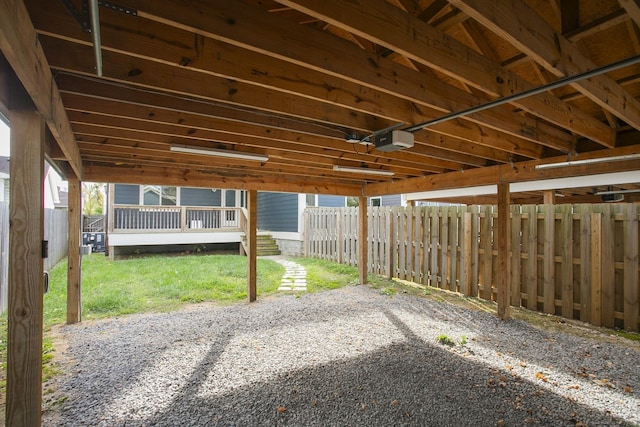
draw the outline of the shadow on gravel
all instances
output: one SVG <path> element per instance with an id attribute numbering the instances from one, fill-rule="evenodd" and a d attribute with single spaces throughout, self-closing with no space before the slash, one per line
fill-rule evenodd
<path id="1" fill-rule="evenodd" d="M 203 364 L 191 377 L 187 386 L 169 408 L 144 421 L 144 425 L 170 425 L 182 417 L 190 423 L 201 425 L 285 425 L 308 426 L 347 425 L 377 426 L 404 425 L 435 426 L 494 425 L 502 420 L 507 425 L 525 425 L 572 426 L 582 421 L 590 425 L 608 425 L 620 423 L 609 415 L 570 401 L 545 390 L 530 382 L 506 377 L 495 370 L 454 356 L 450 352 L 426 343 L 417 336 L 398 318 L 387 311 L 388 318 L 407 338 L 405 343 L 394 345 L 355 359 L 341 361 L 285 374 L 272 381 L 238 388 L 232 392 L 206 398 L 197 398 L 197 392 L 206 379 L 205 373 L 209 363 Z M 217 350 L 205 358 L 209 361 L 216 358 Z"/>
<path id="2" fill-rule="evenodd" d="M 188 425 L 396 426 L 401 425 L 432 426 L 455 426 L 532 425 L 557 426 L 626 424 L 612 415 L 553 392 L 541 381 L 530 380 L 479 359 L 473 351 L 482 352 L 492 342 L 483 340 L 482 328 L 493 327 L 509 331 L 509 323 L 501 323 L 487 313 L 476 313 L 476 322 L 466 310 L 422 301 L 397 306 L 399 299 L 380 297 L 367 291 L 356 291 L 355 295 L 340 296 L 338 303 L 323 296 L 269 302 L 254 306 L 238 306 L 186 313 L 166 318 L 149 331 L 147 318 L 88 327 L 102 339 L 73 342 L 77 370 L 61 390 L 70 397 L 55 416 L 45 417 L 45 425 L 151 426 Z M 371 349 L 355 352 L 347 356 L 288 366 L 274 352 L 287 341 L 294 347 L 283 350 L 296 357 L 310 357 L 303 347 L 316 345 L 329 351 L 335 347 Z M 467 347 L 450 348 L 425 337 L 439 328 L 437 321 L 459 323 L 461 329 L 477 336 Z M 526 359 L 526 350 L 515 339 L 504 351 L 513 353 L 513 357 Z M 345 340 L 336 340 L 334 324 L 344 328 Z M 545 334 L 532 328 L 530 340 L 544 339 Z M 159 365 L 154 377 L 147 377 L 147 367 Z M 363 343 L 348 342 L 363 334 L 369 334 Z M 266 352 L 267 358 L 256 365 L 253 359 Z M 313 330 L 319 333 L 305 341 L 304 334 Z M 367 342 L 377 340 L 381 345 L 367 347 Z M 298 331 L 298 336 L 286 336 L 292 331 Z M 271 364 L 285 368 L 271 370 Z M 359 322 L 348 323 L 359 316 Z M 108 368 L 113 363 L 120 369 Z"/>

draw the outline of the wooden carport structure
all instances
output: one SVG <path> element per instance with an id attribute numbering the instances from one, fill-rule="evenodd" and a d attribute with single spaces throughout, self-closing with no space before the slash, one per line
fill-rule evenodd
<path id="1" fill-rule="evenodd" d="M 79 231 L 69 234 L 68 323 L 80 321 L 80 182 L 89 181 L 249 189 L 248 299 L 255 299 L 255 226 L 257 190 L 347 195 L 360 197 L 360 218 L 366 218 L 366 197 L 371 196 L 498 184 L 500 279 L 498 283 L 499 314 L 509 316 L 509 204 L 519 196 L 510 194 L 510 183 L 640 170 L 640 7 L 635 0 L 268 0 L 184 1 L 176 0 L 0 0 L 0 111 L 11 124 L 12 175 L 7 423 L 12 426 L 40 424 L 42 313 L 42 169 L 45 156 L 69 179 L 69 229 Z M 640 178 L 603 188 L 591 183 L 584 188 L 528 193 L 525 199 L 551 202 L 558 191 L 570 200 L 591 200 L 598 191 L 623 191 L 633 202 Z M 386 129 L 410 131 L 416 141 L 412 148 L 383 152 L 370 144 Z M 179 151 L 181 148 L 225 151 L 227 158 Z M 360 259 L 361 281 L 366 283 L 366 242 L 361 242 Z M 360 221 L 360 235 L 366 235 L 366 221 Z M 565 79 L 552 90 L 545 85 Z"/>

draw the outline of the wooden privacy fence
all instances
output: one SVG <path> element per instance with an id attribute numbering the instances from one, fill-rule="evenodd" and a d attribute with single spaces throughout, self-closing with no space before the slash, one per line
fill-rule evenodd
<path id="1" fill-rule="evenodd" d="M 68 240 L 68 211 L 65 209 L 45 209 L 44 230 L 45 238 L 49 243 L 49 249 L 48 258 L 44 259 L 44 269 L 49 270 L 62 259 L 67 256 Z M 8 271 L 9 249 L 9 203 L 4 202 L 0 202 L 0 313 L 2 313 L 7 309 L 8 299 Z"/>
<path id="2" fill-rule="evenodd" d="M 620 327 L 632 331 L 639 331 L 639 228 L 640 204 L 602 204 L 598 205 L 515 205 L 511 207 L 511 305 L 610 327 Z M 374 207 L 368 209 L 368 271 L 494 301 L 496 291 L 497 241 L 493 241 L 498 209 L 494 206 L 435 206 L 431 207 Z M 358 217 L 357 208 L 308 208 L 305 212 L 305 255 L 355 266 L 357 262 Z"/>

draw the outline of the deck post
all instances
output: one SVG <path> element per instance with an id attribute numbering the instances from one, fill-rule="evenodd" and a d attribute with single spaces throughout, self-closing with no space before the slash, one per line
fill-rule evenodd
<path id="1" fill-rule="evenodd" d="M 109 236 L 114 230 L 114 216 L 115 212 L 114 208 L 115 202 L 115 184 L 109 182 L 108 186 L 107 197 L 107 218 L 106 241 L 106 249 L 108 252 L 109 260 L 114 262 L 115 258 L 115 247 L 110 245 L 110 241 Z"/>
<path id="2" fill-rule="evenodd" d="M 81 263 L 82 259 L 80 254 L 81 236 L 81 183 L 79 179 L 71 177 L 68 181 L 68 258 L 67 281 L 67 324 L 73 324 L 81 321 Z"/>
<path id="3" fill-rule="evenodd" d="M 257 190 L 248 190 L 247 195 L 248 225 L 246 230 L 247 238 L 247 247 L 248 251 L 247 256 L 247 264 L 248 268 L 247 275 L 247 283 L 248 287 L 247 292 L 249 302 L 255 301 L 257 296 Z"/>
<path id="4" fill-rule="evenodd" d="M 368 246 L 367 242 L 368 234 L 367 201 L 367 197 L 361 195 L 359 198 L 358 213 L 359 229 L 358 238 L 358 257 L 359 279 L 359 284 L 367 284 L 368 280 L 367 274 L 368 272 Z"/>
<path id="5" fill-rule="evenodd" d="M 44 213 L 43 202 L 45 123 L 44 118 L 33 108 L 27 108 L 9 111 L 11 149 L 10 179 L 10 226 L 8 322 L 7 368 L 6 425 L 37 426 L 41 425 L 42 377 L 43 297 Z"/>
<path id="6" fill-rule="evenodd" d="M 510 317 L 510 260 L 510 204 L 510 190 L 508 182 L 500 182 L 498 185 L 498 208 L 497 231 L 497 250 L 498 254 L 497 277 L 496 283 L 497 289 L 498 316 L 502 319 L 507 321 Z"/>

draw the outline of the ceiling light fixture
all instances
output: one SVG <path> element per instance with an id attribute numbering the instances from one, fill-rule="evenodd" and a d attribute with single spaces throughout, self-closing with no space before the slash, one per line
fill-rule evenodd
<path id="1" fill-rule="evenodd" d="M 373 169 L 353 167 L 334 165 L 333 170 L 335 171 L 355 173 L 369 174 L 373 175 L 392 176 L 396 173 L 395 172 L 386 170 L 377 169 Z"/>
<path id="2" fill-rule="evenodd" d="M 229 158 L 254 161 L 265 162 L 269 160 L 269 156 L 265 155 L 249 153 L 218 149 L 198 147 L 194 147 L 182 145 L 172 144 L 169 151 L 187 153 Z"/>
<path id="3" fill-rule="evenodd" d="M 640 159 L 640 153 L 634 153 L 636 154 L 623 155 L 607 157 L 568 161 L 555 163 L 541 164 L 535 165 L 535 169 L 538 170 L 555 168 L 580 165 L 601 163 L 630 160 Z"/>

